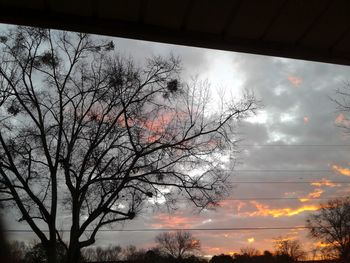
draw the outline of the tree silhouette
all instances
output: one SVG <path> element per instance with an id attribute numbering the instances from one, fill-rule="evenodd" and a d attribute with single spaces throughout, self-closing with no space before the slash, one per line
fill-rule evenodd
<path id="1" fill-rule="evenodd" d="M 44 263 L 48 262 L 48 256 L 43 245 L 44 244 L 38 243 L 34 245 L 34 246 L 27 250 L 23 261 L 26 263 Z M 58 243 L 56 247 L 56 259 L 58 263 L 64 263 L 66 260 L 66 252 L 67 252 L 64 246 L 60 243 Z"/>
<path id="2" fill-rule="evenodd" d="M 67 262 L 78 262 L 81 249 L 94 243 L 96 235 L 101 228 L 117 222 L 133 219 L 145 205 L 160 198 L 170 201 L 180 194 L 196 206 L 201 208 L 216 205 L 229 185 L 227 181 L 228 175 L 222 169 L 220 156 L 233 147 L 236 139 L 233 133 L 236 122 L 251 113 L 256 107 L 254 98 L 248 95 L 238 102 L 225 102 L 215 110 L 209 110 L 209 89 L 195 82 L 187 84 L 180 81 L 180 61 L 174 58 L 151 57 L 143 68 L 115 54 L 113 42 L 101 41 L 86 34 L 62 32 L 36 28 L 17 27 L 0 37 L 1 56 L 0 71 L 0 93 L 1 97 L 0 124 L 0 199 L 17 208 L 21 216 L 20 221 L 25 221 L 40 240 L 47 254 L 50 263 L 55 263 L 57 240 L 67 249 Z M 61 212 L 70 215 L 63 224 L 70 226 L 67 246 L 64 241 L 58 225 L 58 216 Z M 190 173 L 196 169 L 202 173 Z M 48 230 L 48 234 L 43 232 L 44 227 Z"/>
<path id="3" fill-rule="evenodd" d="M 350 83 L 348 82 L 345 86 L 341 88 L 336 90 L 335 94 L 331 99 L 336 105 L 337 109 L 340 113 L 339 114 L 335 121 L 336 125 L 340 127 L 347 133 L 349 132 L 350 128 L 350 120 L 347 118 L 345 113 L 349 113 L 350 107 Z"/>
<path id="4" fill-rule="evenodd" d="M 160 234 L 156 236 L 155 240 L 160 251 L 173 257 L 177 259 L 182 259 L 200 250 L 200 241 L 192 236 L 191 232 L 181 231 L 174 232 L 165 232 Z"/>
<path id="5" fill-rule="evenodd" d="M 210 263 L 233 263 L 234 261 L 232 257 L 233 256 L 222 254 L 220 255 L 216 255 L 211 258 L 209 262 Z"/>
<path id="6" fill-rule="evenodd" d="M 114 246 L 110 245 L 106 247 L 100 247 L 100 246 L 92 248 L 93 247 L 89 247 L 83 250 L 82 251 L 82 257 L 85 261 L 89 262 L 106 261 L 116 261 L 121 260 L 122 256 L 122 248 L 119 246 Z"/>
<path id="7" fill-rule="evenodd" d="M 332 254 L 332 250 L 335 251 L 342 262 L 349 262 L 350 256 L 350 201 L 349 197 L 344 199 L 335 199 L 321 205 L 321 208 L 307 219 L 307 226 L 310 227 L 310 235 L 314 238 L 324 243 L 327 254 Z"/>
<path id="8" fill-rule="evenodd" d="M 259 256 L 261 254 L 259 250 L 253 247 L 244 247 L 240 249 L 241 254 L 245 256 L 250 257 Z"/>
<path id="9" fill-rule="evenodd" d="M 9 256 L 10 254 L 10 259 L 5 262 L 7 262 L 8 261 L 12 263 L 18 263 L 23 262 L 24 258 L 26 254 L 29 251 L 30 247 L 24 242 L 14 241 L 7 245 Z M 2 249 L 6 249 L 4 248 L 2 247 Z M 10 260 L 11 258 L 11 262 Z"/>
<path id="10" fill-rule="evenodd" d="M 282 262 L 283 259 L 286 262 L 292 262 L 299 261 L 305 258 L 306 254 L 306 253 L 302 248 L 302 246 L 299 240 L 295 239 L 291 239 L 284 237 L 279 237 L 275 239 L 274 243 L 276 251 L 276 254 Z"/>

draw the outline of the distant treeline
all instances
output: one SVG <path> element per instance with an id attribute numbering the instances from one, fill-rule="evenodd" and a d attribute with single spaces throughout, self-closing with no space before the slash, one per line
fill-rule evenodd
<path id="1" fill-rule="evenodd" d="M 107 247 L 91 247 L 82 251 L 80 262 L 83 263 L 87 262 L 92 263 L 291 263 L 295 262 L 312 263 L 328 263 L 339 262 L 330 260 L 305 261 L 294 258 L 290 255 L 281 253 L 272 253 L 269 251 L 265 251 L 261 254 L 258 250 L 251 248 L 246 248 L 241 250 L 241 253 L 237 253 L 233 255 L 227 255 L 223 254 L 214 256 L 209 260 L 197 255 L 187 255 L 184 257 L 177 258 L 168 254 L 166 254 L 157 248 L 148 250 L 138 249 L 134 246 L 128 246 L 125 248 L 118 246 L 109 246 Z M 14 242 L 9 245 L 9 248 L 11 263 L 45 263 L 46 261 L 45 251 L 40 243 L 29 245 L 23 242 Z M 65 257 L 63 248 L 56 252 L 59 254 L 59 263 L 64 262 Z"/>

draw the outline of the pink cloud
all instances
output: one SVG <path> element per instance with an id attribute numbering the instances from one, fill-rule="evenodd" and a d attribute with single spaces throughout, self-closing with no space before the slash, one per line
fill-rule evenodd
<path id="1" fill-rule="evenodd" d="M 350 125 L 350 120 L 346 118 L 345 114 L 344 113 L 340 113 L 336 118 L 335 120 L 335 124 L 349 127 Z"/>
<path id="2" fill-rule="evenodd" d="M 153 220 L 152 221 L 156 223 L 150 223 L 149 225 L 155 228 L 190 228 L 194 226 L 194 224 L 199 222 L 200 218 L 197 216 L 191 215 L 187 216 L 168 214 L 164 213 L 160 213 L 153 216 Z"/>
<path id="3" fill-rule="evenodd" d="M 288 79 L 291 84 L 295 87 L 299 87 L 302 83 L 302 79 L 296 76 L 294 76 L 290 75 L 289 77 L 288 75 Z"/>

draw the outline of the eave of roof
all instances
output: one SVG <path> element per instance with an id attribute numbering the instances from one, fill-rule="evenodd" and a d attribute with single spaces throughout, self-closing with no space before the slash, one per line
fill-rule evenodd
<path id="1" fill-rule="evenodd" d="M 267 1 L 255 0 L 237 0 L 233 1 L 223 0 L 218 1 L 204 0 L 175 1 L 147 0 L 110 1 L 106 0 L 77 0 L 71 3 L 67 0 L 58 1 L 52 0 L 36 0 L 18 1 L 0 0 L 0 22 L 45 27 L 153 41 L 258 54 L 285 57 L 339 64 L 350 65 L 350 1 L 342 0 L 310 0 L 306 1 L 298 0 L 271 0 Z"/>

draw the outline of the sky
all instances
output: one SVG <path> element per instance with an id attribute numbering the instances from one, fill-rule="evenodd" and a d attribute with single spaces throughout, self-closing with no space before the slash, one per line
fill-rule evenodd
<path id="1" fill-rule="evenodd" d="M 262 106 L 256 115 L 241 122 L 237 128 L 237 138 L 242 140 L 238 143 L 237 163 L 231 173 L 231 181 L 235 183 L 229 197 L 221 202 L 221 206 L 214 210 L 204 210 L 200 213 L 190 205 L 183 205 L 173 212 L 161 207 L 146 209 L 132 221 L 114 227 L 111 229 L 172 228 L 229 228 L 252 227 L 288 227 L 303 226 L 308 215 L 316 211 L 320 202 L 326 202 L 327 198 L 342 197 L 350 194 L 350 165 L 348 155 L 350 148 L 350 138 L 340 126 L 346 124 L 348 113 L 339 111 L 332 99 L 337 89 L 344 88 L 349 80 L 350 67 L 289 59 L 189 47 L 117 38 L 113 38 L 118 52 L 124 56 L 131 57 L 141 66 L 147 57 L 154 55 L 167 55 L 171 53 L 181 58 L 183 71 L 182 76 L 186 80 L 196 77 L 210 82 L 214 100 L 212 105 L 215 106 L 215 100 L 223 90 L 238 98 L 244 90 L 252 90 Z M 199 231 L 194 231 L 193 235 L 201 240 L 203 254 L 208 255 L 239 252 L 241 247 L 252 247 L 262 250 L 273 250 L 273 240 L 280 236 L 302 240 L 304 247 L 311 250 L 316 241 L 310 240 L 306 229 L 281 230 Z M 109 244 L 125 246 L 130 244 L 145 248 L 154 246 L 154 236 L 160 232 L 127 232 L 107 231 L 98 234 L 96 245 L 105 245 Z M 22 224 L 15 222 L 13 211 L 7 211 L 6 222 L 12 229 L 26 227 Z M 10 239 L 33 240 L 33 235 L 29 233 L 12 233 Z"/>

